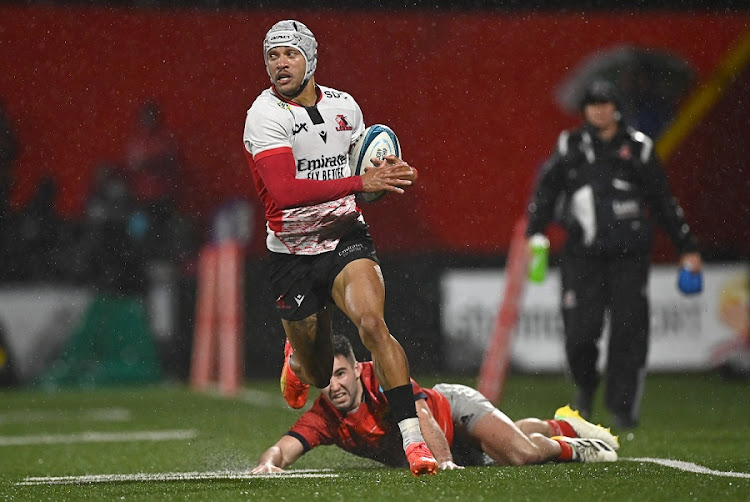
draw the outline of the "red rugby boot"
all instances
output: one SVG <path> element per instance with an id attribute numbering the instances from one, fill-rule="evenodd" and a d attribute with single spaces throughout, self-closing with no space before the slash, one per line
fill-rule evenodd
<path id="1" fill-rule="evenodd" d="M 304 406 L 307 400 L 309 389 L 309 385 L 300 381 L 291 368 L 289 364 L 289 359 L 293 351 L 293 349 L 287 338 L 285 343 L 284 352 L 285 357 L 280 380 L 281 391 L 284 398 L 290 407 L 298 409 Z"/>
<path id="2" fill-rule="evenodd" d="M 437 474 L 438 464 L 425 442 L 420 442 L 418 443 L 412 443 L 408 445 L 405 451 L 406 456 L 409 463 L 411 473 L 415 476 L 425 475 L 423 474 L 433 475 Z"/>

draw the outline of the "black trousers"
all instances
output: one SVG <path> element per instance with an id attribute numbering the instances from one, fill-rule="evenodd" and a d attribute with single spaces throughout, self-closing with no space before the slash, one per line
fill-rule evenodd
<path id="1" fill-rule="evenodd" d="M 605 405 L 613 413 L 637 418 L 644 384 L 649 341 L 649 310 L 647 290 L 650 263 L 648 255 L 634 255 L 614 258 L 581 256 L 564 253 L 562 261 L 562 293 L 561 300 L 565 334 L 565 348 L 568 365 L 575 385 L 582 391 L 593 393 L 601 380 L 596 366 L 599 355 L 598 343 L 604 326 L 605 314 L 609 310 L 610 332 L 605 377 Z"/>

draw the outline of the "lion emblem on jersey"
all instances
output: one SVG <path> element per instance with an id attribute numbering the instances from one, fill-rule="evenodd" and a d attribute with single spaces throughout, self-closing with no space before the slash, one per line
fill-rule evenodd
<path id="1" fill-rule="evenodd" d="M 336 128 L 337 131 L 350 131 L 353 129 L 346 117 L 347 116 L 343 115 L 340 114 L 336 116 L 336 121 L 338 125 Z"/>

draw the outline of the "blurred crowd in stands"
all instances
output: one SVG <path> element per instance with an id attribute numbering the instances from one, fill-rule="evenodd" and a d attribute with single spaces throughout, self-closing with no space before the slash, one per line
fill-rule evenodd
<path id="1" fill-rule="evenodd" d="M 57 282 L 94 286 L 103 294 L 138 294 L 146 290 L 150 272 L 162 262 L 179 269 L 189 266 L 197 251 L 193 222 L 177 210 L 176 198 L 178 177 L 181 159 L 178 147 L 170 131 L 163 124 L 158 103 L 150 101 L 141 104 L 133 136 L 125 142 L 121 160 L 99 162 L 83 214 L 76 220 L 62 218 L 55 209 L 58 188 L 53 177 L 42 178 L 32 199 L 22 207 L 14 209 L 9 202 L 14 172 L 14 164 L 20 152 L 20 146 L 11 120 L 0 105 L 0 264 L 0 283 L 37 282 Z"/>

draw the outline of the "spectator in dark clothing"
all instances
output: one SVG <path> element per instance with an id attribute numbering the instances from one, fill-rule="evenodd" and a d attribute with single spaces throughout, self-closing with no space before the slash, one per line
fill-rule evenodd
<path id="1" fill-rule="evenodd" d="M 164 254 L 168 254 L 169 244 L 169 223 L 175 213 L 176 196 L 179 165 L 178 149 L 172 132 L 167 129 L 162 121 L 161 110 L 155 101 L 146 101 L 139 110 L 137 128 L 134 136 L 126 143 L 125 160 L 131 187 L 137 209 L 140 211 L 141 224 L 146 226 L 144 240 L 147 254 L 154 258 L 165 258 Z"/>
<path id="2" fill-rule="evenodd" d="M 87 204 L 83 230 L 84 234 L 82 251 L 89 256 L 87 262 L 90 276 L 99 290 L 109 294 L 127 294 L 141 290 L 143 285 L 142 254 L 138 236 L 133 234 L 131 227 L 135 206 L 125 175 L 115 164 L 103 163 L 97 169 L 94 188 Z"/>
<path id="3" fill-rule="evenodd" d="M 36 194 L 20 213 L 15 224 L 15 232 L 9 246 L 13 255 L 9 261 L 13 265 L 9 272 L 13 278 L 20 280 L 45 281 L 55 279 L 58 271 L 55 254 L 58 243 L 59 231 L 64 222 L 56 212 L 55 204 L 57 193 L 57 187 L 55 181 L 47 176 L 40 181 Z"/>

